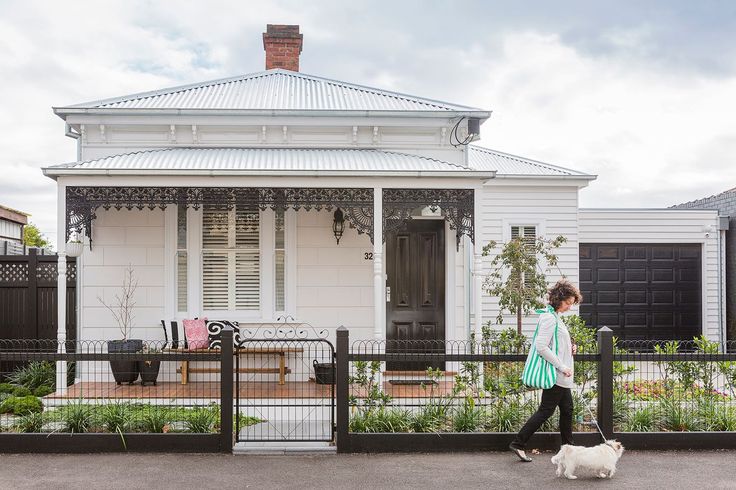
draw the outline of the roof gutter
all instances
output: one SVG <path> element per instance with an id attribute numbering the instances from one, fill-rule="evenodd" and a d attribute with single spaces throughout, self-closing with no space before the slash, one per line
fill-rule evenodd
<path id="1" fill-rule="evenodd" d="M 55 180 L 59 176 L 75 175 L 82 176 L 186 176 L 207 176 L 211 177 L 224 176 L 264 176 L 287 177 L 415 177 L 426 178 L 430 177 L 451 178 L 470 178 L 484 180 L 496 178 L 496 171 L 479 172 L 475 171 L 370 171 L 332 170 L 328 171 L 312 170 L 281 170 L 277 171 L 259 170 L 190 170 L 172 169 L 168 170 L 152 169 L 85 169 L 46 167 L 41 169 L 44 175 Z"/>
<path id="2" fill-rule="evenodd" d="M 579 180 L 592 181 L 597 179 L 597 175 L 582 174 L 580 175 L 540 175 L 518 174 L 501 174 L 496 176 L 497 179 L 522 179 L 529 180 L 542 178 L 546 180 L 548 179 L 557 180 Z"/>

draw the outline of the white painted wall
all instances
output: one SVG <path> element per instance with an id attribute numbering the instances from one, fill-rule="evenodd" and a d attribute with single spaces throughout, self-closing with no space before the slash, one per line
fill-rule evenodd
<path id="1" fill-rule="evenodd" d="M 537 183 L 506 179 L 502 180 L 492 180 L 484 186 L 482 194 L 482 216 L 477 220 L 476 225 L 483 244 L 493 239 L 499 244 L 495 250 L 500 251 L 502 244 L 510 239 L 510 226 L 515 225 L 537 225 L 537 235 L 551 239 L 559 235 L 565 236 L 568 241 L 555 252 L 559 259 L 559 266 L 563 274 L 573 283 L 577 283 L 579 278 L 578 201 L 578 187 L 570 185 L 541 184 Z M 504 315 L 503 325 L 498 325 L 496 318 L 499 310 L 497 298 L 483 292 L 483 322 L 491 321 L 496 329 L 513 327 L 517 324 L 515 315 Z M 536 315 L 532 314 L 524 318 L 523 329 L 526 334 L 532 334 L 536 324 Z M 561 276 L 555 267 L 547 274 L 548 282 L 555 283 Z M 491 254 L 483 260 L 485 275 L 490 271 L 490 262 L 496 254 Z"/>
<path id="2" fill-rule="evenodd" d="M 373 338 L 373 262 L 365 259 L 365 254 L 372 252 L 373 248 L 368 236 L 347 227 L 338 247 L 332 231 L 333 216 L 329 211 L 301 211 L 297 212 L 297 256 L 296 315 L 298 320 L 311 324 L 315 327 L 333 330 L 342 325 L 350 329 L 351 340 Z M 330 338 L 334 340 L 334 332 L 330 332 Z"/>
<path id="3" fill-rule="evenodd" d="M 719 340 L 719 311 L 721 302 L 719 297 L 718 250 L 718 212 L 713 210 L 668 209 L 580 209 L 579 214 L 580 242 L 587 243 L 697 243 L 702 244 L 703 332 L 710 340 Z"/>
<path id="4" fill-rule="evenodd" d="M 111 313 L 99 301 L 98 296 L 109 303 L 113 302 L 116 294 L 120 293 L 125 271 L 130 264 L 139 283 L 135 298 L 135 316 L 132 337 L 147 340 L 164 340 L 160 322 L 164 315 L 164 212 L 160 210 L 109 210 L 97 209 L 97 218 L 93 223 L 92 250 L 85 249 L 81 258 L 80 277 L 80 340 L 105 340 L 122 338 Z"/>
<path id="5" fill-rule="evenodd" d="M 352 148 L 377 149 L 414 154 L 460 164 L 466 162 L 465 147 L 456 148 L 450 145 L 449 134 L 454 123 L 450 120 L 429 118 L 412 120 L 364 118 L 355 119 L 333 118 L 316 122 L 314 118 L 293 117 L 289 118 L 219 117 L 183 118 L 172 116 L 165 118 L 153 118 L 107 117 L 104 124 L 97 123 L 98 117 L 70 117 L 74 127 L 82 133 L 81 153 L 82 161 L 118 154 L 156 149 L 178 147 L 211 148 L 215 147 L 262 148 Z"/>

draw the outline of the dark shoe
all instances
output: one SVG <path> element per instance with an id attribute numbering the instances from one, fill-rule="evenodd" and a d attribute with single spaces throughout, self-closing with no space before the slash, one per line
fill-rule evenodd
<path id="1" fill-rule="evenodd" d="M 532 458 L 526 455 L 525 450 L 522 448 L 516 446 L 512 443 L 509 447 L 510 450 L 517 455 L 522 462 L 532 462 Z"/>

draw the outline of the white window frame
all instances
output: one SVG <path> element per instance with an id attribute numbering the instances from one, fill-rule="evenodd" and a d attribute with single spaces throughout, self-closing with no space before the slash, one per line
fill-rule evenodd
<path id="1" fill-rule="evenodd" d="M 203 310 L 203 261 L 202 226 L 203 214 L 201 206 L 197 211 L 190 206 L 187 211 L 187 298 L 188 312 L 178 312 L 176 276 L 177 266 L 177 206 L 167 206 L 165 226 L 166 235 L 165 246 L 165 262 L 166 290 L 165 319 L 176 319 L 202 317 L 228 319 L 243 322 L 265 323 L 274 322 L 280 317 L 288 315 L 294 319 L 297 291 L 297 212 L 292 209 L 287 209 L 284 216 L 285 262 L 284 281 L 285 307 L 283 311 L 275 311 L 275 212 L 269 209 L 260 213 L 260 254 L 260 271 L 261 293 L 259 310 Z"/>

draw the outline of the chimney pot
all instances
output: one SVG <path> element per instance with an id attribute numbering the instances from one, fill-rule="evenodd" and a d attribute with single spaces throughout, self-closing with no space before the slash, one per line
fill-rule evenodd
<path id="1" fill-rule="evenodd" d="M 299 56 L 302 50 L 303 39 L 303 35 L 299 33 L 299 25 L 285 25 L 267 24 L 267 30 L 263 35 L 263 43 L 266 54 L 266 70 L 278 68 L 299 72 Z"/>

